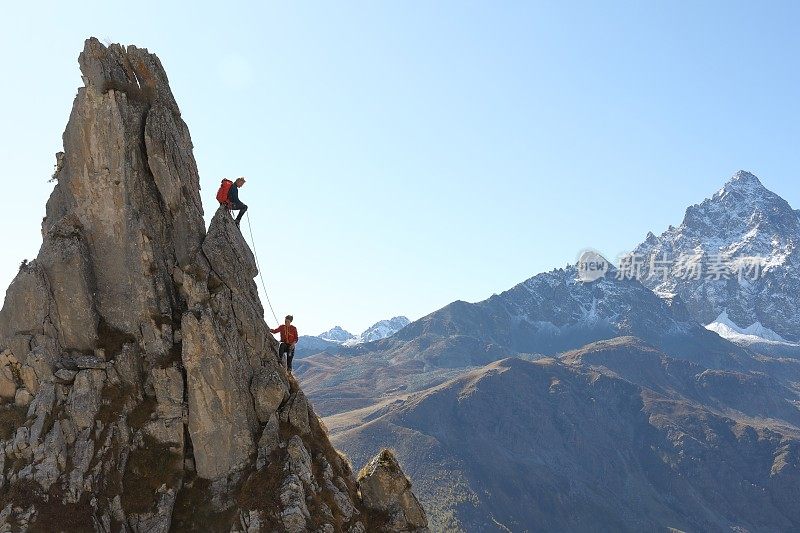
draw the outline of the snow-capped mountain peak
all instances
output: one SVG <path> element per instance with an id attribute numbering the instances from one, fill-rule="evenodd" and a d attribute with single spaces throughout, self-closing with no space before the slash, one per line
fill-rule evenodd
<path id="1" fill-rule="evenodd" d="M 757 176 L 747 171 L 739 170 L 729 180 L 717 194 L 724 194 L 734 192 L 749 193 L 770 192 L 761 182 Z"/>
<path id="2" fill-rule="evenodd" d="M 700 203 L 689 207 L 680 226 L 671 227 L 655 238 L 650 232 L 633 253 L 644 261 L 642 282 L 659 294 L 666 293 L 680 295 L 695 318 L 703 324 L 715 323 L 724 310 L 739 324 L 761 324 L 791 341 L 797 341 L 800 322 L 800 309 L 793 294 L 800 290 L 796 280 L 800 278 L 800 219 L 795 210 L 783 198 L 766 188 L 756 176 L 746 171 L 739 171 L 712 196 Z M 687 267 L 694 259 L 699 268 L 690 271 Z M 662 264 L 655 271 L 654 260 Z"/>
<path id="3" fill-rule="evenodd" d="M 338 343 L 342 343 L 351 339 L 355 338 L 356 336 L 337 325 L 329 330 L 317 336 L 322 339 Z"/>
<path id="4" fill-rule="evenodd" d="M 797 218 L 790 215 L 794 212 L 785 200 L 765 187 L 758 178 L 749 172 L 739 171 L 719 190 L 710 198 L 701 203 L 688 208 L 683 222 L 677 231 L 691 230 L 694 234 L 708 237 L 725 238 L 737 238 L 755 228 L 768 232 L 772 231 L 787 223 L 797 223 Z M 735 230 L 737 234 L 731 235 L 730 230 Z"/>

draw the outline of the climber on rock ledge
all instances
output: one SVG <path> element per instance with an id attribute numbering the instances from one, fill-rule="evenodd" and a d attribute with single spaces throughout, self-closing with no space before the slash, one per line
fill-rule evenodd
<path id="1" fill-rule="evenodd" d="M 293 317 L 292 315 L 286 315 L 284 324 L 279 326 L 275 329 L 270 329 L 271 333 L 280 333 L 279 358 L 283 364 L 283 355 L 286 354 L 286 366 L 289 373 L 292 371 L 292 362 L 295 350 L 295 346 L 299 338 L 297 328 L 291 324 Z"/>
<path id="2" fill-rule="evenodd" d="M 238 214 L 235 220 L 237 227 L 239 226 L 241 220 L 248 208 L 248 206 L 239 200 L 238 194 L 238 190 L 244 185 L 246 181 L 244 177 L 240 177 L 231 185 L 228 195 L 228 199 L 231 210 L 237 210 Z"/>
<path id="3" fill-rule="evenodd" d="M 239 211 L 235 221 L 238 228 L 241 220 L 248 208 L 248 206 L 239 200 L 238 191 L 246 182 L 245 177 L 240 177 L 233 182 L 227 179 L 223 179 L 220 187 L 217 193 L 217 199 L 221 205 L 225 206 L 229 211 L 234 210 Z"/>

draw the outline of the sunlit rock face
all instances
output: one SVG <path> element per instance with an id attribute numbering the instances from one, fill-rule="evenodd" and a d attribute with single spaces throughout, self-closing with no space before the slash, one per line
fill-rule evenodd
<path id="1" fill-rule="evenodd" d="M 224 208 L 216 211 L 206 232 L 191 139 L 158 58 L 144 49 L 103 44 L 91 37 L 79 57 L 84 84 L 78 91 L 64 135 L 64 151 L 58 154 L 55 182 L 42 226 L 43 243 L 36 260 L 23 265 L 7 291 L 0 322 L 0 528 L 14 530 L 167 531 L 171 529 L 217 531 L 395 531 L 391 520 L 364 505 L 348 461 L 334 450 L 304 393 L 277 360 L 277 344 L 267 328 L 253 278 L 258 273 L 252 252 Z"/>

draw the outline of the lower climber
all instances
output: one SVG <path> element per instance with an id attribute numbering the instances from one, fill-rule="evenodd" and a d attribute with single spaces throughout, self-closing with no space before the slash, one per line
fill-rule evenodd
<path id="1" fill-rule="evenodd" d="M 291 324 L 293 320 L 293 315 L 286 315 L 284 324 L 279 326 L 275 329 L 270 329 L 271 333 L 280 333 L 279 358 L 282 364 L 284 353 L 286 356 L 286 365 L 288 372 L 292 372 L 292 361 L 294 356 L 295 348 L 299 338 L 297 328 Z"/>

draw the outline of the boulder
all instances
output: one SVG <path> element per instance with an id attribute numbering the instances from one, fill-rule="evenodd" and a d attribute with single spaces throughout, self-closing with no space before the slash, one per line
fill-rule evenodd
<path id="1" fill-rule="evenodd" d="M 260 367 L 256 369 L 250 388 L 252 394 L 255 402 L 255 409 L 259 420 L 263 423 L 270 419 L 284 401 L 289 395 L 289 386 L 284 373 L 273 367 Z"/>
<path id="2" fill-rule="evenodd" d="M 28 407 L 32 400 L 33 396 L 26 388 L 21 388 L 16 391 L 15 395 L 14 400 L 15 405 L 22 407 Z"/>
<path id="3" fill-rule="evenodd" d="M 306 503 L 306 495 L 303 484 L 299 477 L 295 474 L 290 474 L 284 480 L 280 488 L 279 498 L 282 505 L 280 516 L 284 529 L 288 533 L 302 533 L 308 531 L 307 526 L 307 521 L 310 517 L 310 513 Z"/>
<path id="4" fill-rule="evenodd" d="M 35 348 L 27 359 L 27 363 L 34 371 L 39 384 L 46 382 L 52 381 L 54 374 L 53 375 L 55 358 L 52 351 L 46 351 L 40 348 Z"/>
<path id="5" fill-rule="evenodd" d="M 309 405 L 305 396 L 301 390 L 298 390 L 291 394 L 288 401 L 280 408 L 280 418 L 282 422 L 288 423 L 299 431 L 302 436 L 311 433 L 309 418 Z"/>
<path id="6" fill-rule="evenodd" d="M 78 429 L 82 429 L 91 427 L 100 408 L 102 390 L 105 379 L 105 372 L 97 369 L 88 369 L 80 371 L 76 374 L 66 407 L 67 412 Z"/>
<path id="7" fill-rule="evenodd" d="M 54 377 L 60 382 L 66 384 L 72 384 L 78 372 L 75 370 L 70 370 L 65 368 L 61 368 L 55 372 Z"/>
<path id="8" fill-rule="evenodd" d="M 164 419 L 180 419 L 183 415 L 183 409 L 184 389 L 183 376 L 180 370 L 175 367 L 169 367 L 167 368 L 155 368 L 151 370 L 152 381 L 156 396 L 157 402 L 157 417 Z"/>
<path id="9" fill-rule="evenodd" d="M 51 415 L 55 406 L 56 398 L 55 387 L 53 383 L 44 383 L 40 390 L 31 403 L 28 410 L 28 417 L 33 417 L 35 422 L 31 425 L 30 436 L 32 442 L 37 442 L 41 436 L 46 422 Z"/>
<path id="10" fill-rule="evenodd" d="M 411 483 L 402 471 L 393 453 L 389 449 L 384 449 L 361 470 L 358 477 L 358 485 L 364 505 L 370 509 L 389 514 L 393 531 L 426 531 L 428 526 L 426 516 L 422 507 L 416 497 L 411 490 Z"/>
<path id="11" fill-rule="evenodd" d="M 287 470 L 295 475 L 314 493 L 318 492 L 319 488 L 314 477 L 312 470 L 312 459 L 301 438 L 299 435 L 294 435 L 289 441 L 286 448 L 288 457 Z"/>

